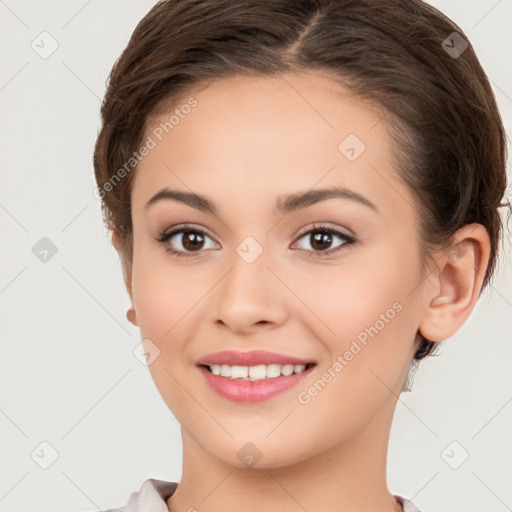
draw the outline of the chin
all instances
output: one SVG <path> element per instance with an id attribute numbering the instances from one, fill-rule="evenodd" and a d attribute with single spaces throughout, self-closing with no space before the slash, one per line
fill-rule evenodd
<path id="1" fill-rule="evenodd" d="M 277 436 L 272 440 L 265 438 L 266 433 L 259 436 L 250 437 L 246 434 L 242 437 L 231 439 L 224 444 L 215 442 L 210 437 L 203 446 L 209 452 L 212 457 L 216 458 L 224 464 L 238 468 L 269 470 L 274 469 L 281 468 L 302 462 L 315 455 L 304 449 L 298 450 L 296 441 L 288 445 L 282 436 Z M 314 451 L 314 446 L 310 446 L 309 451 Z"/>

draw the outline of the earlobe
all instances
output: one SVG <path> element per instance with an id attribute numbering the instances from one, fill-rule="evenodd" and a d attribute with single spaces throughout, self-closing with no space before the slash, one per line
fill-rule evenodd
<path id="1" fill-rule="evenodd" d="M 489 236 L 485 228 L 477 223 L 462 227 L 456 234 L 450 250 L 439 259 L 437 272 L 433 272 L 434 277 L 427 280 L 428 293 L 426 299 L 427 303 L 419 327 L 419 331 L 424 338 L 434 342 L 444 340 L 455 334 L 469 317 L 475 305 L 480 293 L 490 254 L 490 241 Z"/>
<path id="2" fill-rule="evenodd" d="M 135 309 L 134 308 L 132 303 L 132 306 L 127 310 L 127 314 L 126 315 L 129 322 L 136 326 L 138 326 Z"/>

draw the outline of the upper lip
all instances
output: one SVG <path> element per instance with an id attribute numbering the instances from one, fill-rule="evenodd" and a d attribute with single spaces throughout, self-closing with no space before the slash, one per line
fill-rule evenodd
<path id="1" fill-rule="evenodd" d="M 276 364 L 285 365 L 289 364 L 296 365 L 305 365 L 309 363 L 314 363 L 314 361 L 302 359 L 287 355 L 261 350 L 246 352 L 228 350 L 214 353 L 201 358 L 196 361 L 196 365 L 203 365 L 224 364 L 232 366 L 250 366 Z"/>

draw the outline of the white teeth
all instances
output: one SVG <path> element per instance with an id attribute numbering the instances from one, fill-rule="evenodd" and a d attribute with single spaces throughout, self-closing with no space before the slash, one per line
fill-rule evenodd
<path id="1" fill-rule="evenodd" d="M 231 367 L 227 365 L 221 365 L 220 370 L 220 375 L 224 377 L 230 377 L 231 373 Z"/>
<path id="2" fill-rule="evenodd" d="M 230 376 L 232 379 L 241 378 L 248 378 L 249 368 L 244 366 L 232 366 L 231 369 L 230 374 L 231 372 Z"/>
<path id="3" fill-rule="evenodd" d="M 269 378 L 279 377 L 281 373 L 281 365 L 277 364 L 271 364 L 266 366 L 266 377 Z"/>
<path id="4" fill-rule="evenodd" d="M 252 380 L 256 380 L 263 379 L 267 377 L 266 369 L 266 365 L 259 365 L 257 366 L 253 366 L 248 368 L 248 372 L 249 376 Z M 233 379 L 233 372 L 231 376 Z"/>
<path id="5" fill-rule="evenodd" d="M 294 370 L 294 366 L 292 365 L 284 365 L 281 370 L 281 373 L 286 376 L 293 374 Z"/>
<path id="6" fill-rule="evenodd" d="M 260 380 L 267 378 L 273 378 L 278 377 L 281 375 L 288 376 L 294 373 L 300 373 L 305 370 L 305 365 L 285 365 L 273 364 L 265 365 L 263 364 L 249 367 L 245 366 L 235 366 L 215 364 L 208 366 L 212 374 L 233 379 L 240 379 L 253 381 Z"/>

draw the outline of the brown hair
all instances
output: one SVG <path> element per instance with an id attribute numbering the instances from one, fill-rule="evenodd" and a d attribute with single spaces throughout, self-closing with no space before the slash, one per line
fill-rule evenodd
<path id="1" fill-rule="evenodd" d="M 450 245 L 454 233 L 465 224 L 480 223 L 488 230 L 491 243 L 490 258 L 482 288 L 487 285 L 495 269 L 500 238 L 501 220 L 498 209 L 506 188 L 506 145 L 504 129 L 492 89 L 468 39 L 460 28 L 436 9 L 418 0 L 164 0 L 157 3 L 137 25 L 127 46 L 111 71 L 101 111 L 102 121 L 94 152 L 94 168 L 106 227 L 120 233 L 123 245 L 121 255 L 125 277 L 132 260 L 133 240 L 130 200 L 133 174 L 126 165 L 142 143 L 150 120 L 167 111 L 194 86 L 235 75 L 273 76 L 279 73 L 315 70 L 327 73 L 361 99 L 370 102 L 383 113 L 388 124 L 400 176 L 416 199 L 423 268 L 433 249 Z M 419 344 L 414 359 L 419 360 L 432 353 L 436 343 L 426 340 L 418 333 Z"/>

